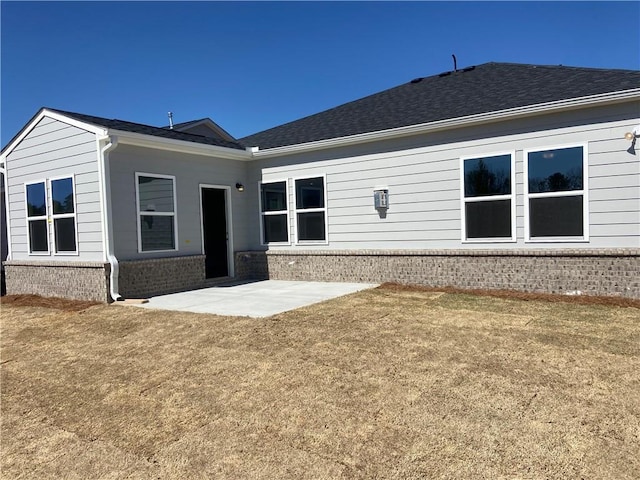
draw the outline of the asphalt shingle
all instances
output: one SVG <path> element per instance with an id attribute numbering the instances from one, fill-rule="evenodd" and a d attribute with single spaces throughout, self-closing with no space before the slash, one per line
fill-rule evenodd
<path id="1" fill-rule="evenodd" d="M 48 110 L 62 114 L 80 121 L 107 128 L 124 131 L 149 135 L 171 139 L 180 140 L 211 145 L 244 150 L 244 147 L 238 142 L 227 141 L 222 139 L 181 132 L 167 128 L 157 127 L 141 124 L 115 119 L 110 119 L 48 108 Z"/>
<path id="2" fill-rule="evenodd" d="M 237 140 L 246 146 L 255 146 L 266 149 L 372 132 L 531 105 L 617 91 L 640 88 L 640 71 L 600 69 L 559 66 L 543 66 L 493 62 L 415 80 L 364 98 L 276 127 Z"/>

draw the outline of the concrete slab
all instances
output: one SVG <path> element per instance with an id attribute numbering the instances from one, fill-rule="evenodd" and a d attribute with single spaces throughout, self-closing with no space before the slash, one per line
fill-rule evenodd
<path id="1" fill-rule="evenodd" d="M 235 316 L 247 316 L 256 318 L 265 317 L 273 315 L 377 286 L 377 284 L 343 283 L 337 282 L 319 282 L 266 280 L 264 281 L 222 284 L 207 288 L 153 297 L 150 297 L 148 303 L 132 305 L 140 308 L 174 310 Z"/>

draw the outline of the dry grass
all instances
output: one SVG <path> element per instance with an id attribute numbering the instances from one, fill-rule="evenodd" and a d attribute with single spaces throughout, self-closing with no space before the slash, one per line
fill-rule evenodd
<path id="1" fill-rule="evenodd" d="M 640 310 L 634 308 L 528 301 L 383 287 L 262 320 L 146 310 L 131 307 L 98 305 L 78 311 L 2 304 L 2 478 L 150 478 L 292 479 L 545 478 L 640 479 Z"/>

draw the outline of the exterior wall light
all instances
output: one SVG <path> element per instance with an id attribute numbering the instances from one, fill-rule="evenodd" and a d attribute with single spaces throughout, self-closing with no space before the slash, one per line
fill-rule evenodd
<path id="1" fill-rule="evenodd" d="M 637 138 L 640 137 L 640 126 L 638 126 L 631 132 L 626 132 L 624 138 L 627 140 L 632 142 L 631 145 L 627 151 L 629 153 L 633 155 L 635 155 L 635 147 Z"/>
<path id="2" fill-rule="evenodd" d="M 236 186 L 236 188 L 239 192 L 243 192 L 244 190 L 244 185 L 240 183 L 236 183 L 235 188 Z"/>

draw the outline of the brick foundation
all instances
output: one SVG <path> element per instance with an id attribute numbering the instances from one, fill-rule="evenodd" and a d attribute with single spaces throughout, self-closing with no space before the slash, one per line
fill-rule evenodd
<path id="1" fill-rule="evenodd" d="M 188 290 L 203 287 L 205 283 L 205 256 L 201 255 L 129 261 L 119 261 L 119 294 L 125 298 L 145 298 L 150 296 Z"/>
<path id="2" fill-rule="evenodd" d="M 267 278 L 274 279 L 379 283 L 386 282 L 421 285 L 489 289 L 508 289 L 532 292 L 559 293 L 563 294 L 578 291 L 586 295 L 602 295 L 640 298 L 640 250 L 586 250 L 472 251 L 302 251 L 237 252 L 236 264 L 242 263 L 245 272 L 255 268 L 255 278 Z"/>
<path id="3" fill-rule="evenodd" d="M 77 300 L 93 300 L 103 302 L 109 302 L 109 280 L 110 266 L 101 262 L 61 262 L 5 261 L 6 289 L 7 294 L 35 294 L 50 297 L 59 297 Z"/>

